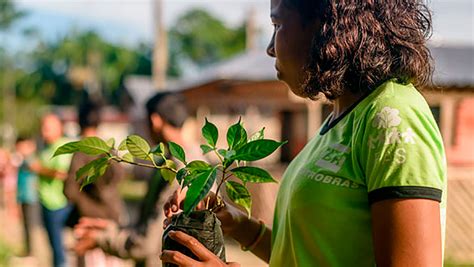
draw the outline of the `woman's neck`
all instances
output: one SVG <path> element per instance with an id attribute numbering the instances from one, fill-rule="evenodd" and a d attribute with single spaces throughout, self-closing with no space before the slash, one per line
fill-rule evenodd
<path id="1" fill-rule="evenodd" d="M 333 103 L 333 115 L 332 119 L 335 119 L 339 117 L 346 111 L 354 104 L 364 95 L 360 94 L 354 94 L 350 92 L 348 92 L 337 98 Z"/>

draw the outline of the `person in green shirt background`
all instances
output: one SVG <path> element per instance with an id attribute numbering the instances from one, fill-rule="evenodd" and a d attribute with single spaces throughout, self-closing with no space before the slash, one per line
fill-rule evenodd
<path id="1" fill-rule="evenodd" d="M 71 209 L 66 197 L 63 192 L 64 184 L 71 161 L 71 155 L 63 155 L 56 157 L 52 157 L 56 149 L 69 141 L 63 137 L 63 126 L 59 117 L 55 114 L 50 113 L 43 116 L 41 123 L 41 134 L 45 144 L 44 148 L 39 152 L 38 161 L 31 164 L 30 168 L 39 175 L 38 194 L 42 212 L 43 222 L 46 229 L 53 254 L 54 267 L 59 267 L 66 266 L 66 259 L 62 231 L 67 218 Z"/>
<path id="2" fill-rule="evenodd" d="M 323 96 L 333 103 L 333 111 L 320 129 L 288 167 L 282 178 L 276 204 L 273 227 L 268 227 L 255 218 L 248 218 L 243 212 L 228 204 L 217 212 L 224 232 L 272 266 L 442 266 L 446 197 L 446 159 L 440 132 L 424 98 L 417 90 L 430 81 L 432 72 L 430 52 L 425 44 L 431 30 L 430 12 L 422 0 L 382 0 L 378 1 L 330 0 L 271 0 L 271 19 L 274 26 L 274 33 L 267 50 L 268 55 L 276 59 L 275 66 L 278 77 L 298 96 L 315 100 Z M 181 232 L 172 232 L 169 236 L 191 249 L 201 261 L 196 261 L 176 251 L 163 251 L 160 257 L 163 262 L 184 266 L 236 266 L 221 261 L 194 238 Z M 183 196 L 176 192 L 165 205 L 165 215 L 170 217 L 179 210 Z"/>

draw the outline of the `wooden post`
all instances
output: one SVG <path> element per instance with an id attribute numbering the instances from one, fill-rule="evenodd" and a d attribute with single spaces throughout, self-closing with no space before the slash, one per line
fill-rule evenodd
<path id="1" fill-rule="evenodd" d="M 164 25 L 163 14 L 163 0 L 154 0 L 154 12 L 155 34 L 155 39 L 153 53 L 153 60 L 152 64 L 153 72 L 153 81 L 154 85 L 157 90 L 161 90 L 165 89 L 166 83 L 166 74 L 168 62 L 168 54 L 167 33 Z"/>

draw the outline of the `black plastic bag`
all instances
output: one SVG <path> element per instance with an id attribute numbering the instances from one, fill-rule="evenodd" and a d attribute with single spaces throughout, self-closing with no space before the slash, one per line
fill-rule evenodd
<path id="1" fill-rule="evenodd" d="M 224 238 L 220 222 L 215 213 L 207 210 L 200 211 L 193 211 L 187 217 L 183 212 L 172 217 L 171 222 L 165 230 L 163 236 L 163 245 L 162 250 L 171 250 L 178 251 L 194 259 L 199 260 L 189 249 L 171 239 L 167 234 L 171 231 L 182 231 L 194 237 L 207 248 L 225 262 L 225 253 Z M 176 266 L 173 264 L 166 264 L 163 266 L 167 267 Z"/>

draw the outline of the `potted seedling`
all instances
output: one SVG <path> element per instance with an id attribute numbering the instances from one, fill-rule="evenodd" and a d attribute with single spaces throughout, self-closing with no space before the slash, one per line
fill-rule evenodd
<path id="1" fill-rule="evenodd" d="M 200 146 L 203 154 L 213 154 L 217 160 L 217 164 L 199 160 L 188 161 L 185 152 L 181 146 L 173 142 L 161 143 L 152 149 L 145 139 L 137 135 L 131 135 L 121 142 L 116 149 L 114 139 L 106 141 L 96 137 L 90 137 L 63 145 L 56 150 L 54 156 L 78 152 L 99 157 L 88 163 L 77 171 L 76 177 L 81 184 L 81 188 L 95 181 L 104 174 L 109 164 L 113 161 L 158 169 L 164 179 L 171 183 L 176 179 L 182 190 L 186 190 L 183 212 L 172 217 L 171 222 L 165 230 L 163 236 L 163 249 L 180 251 L 189 256 L 196 258 L 191 251 L 167 237 L 170 230 L 177 230 L 185 232 L 195 237 L 225 262 L 225 252 L 224 241 L 220 223 L 214 211 L 222 206 L 221 187 L 225 186 L 226 192 L 229 199 L 242 208 L 250 215 L 252 202 L 250 194 L 246 187 L 247 183 L 264 183 L 276 181 L 266 170 L 252 166 L 247 166 L 247 163 L 259 160 L 268 156 L 285 143 L 264 138 L 264 128 L 249 137 L 240 120 L 226 131 L 227 149 L 217 148 L 218 134 L 218 128 L 206 119 L 205 124 L 202 128 L 202 135 L 207 143 Z M 203 210 L 196 210 L 196 206 L 208 195 L 214 184 L 216 188 L 217 200 L 210 203 L 208 197 Z M 175 161 L 166 156 L 170 155 L 183 164 L 181 168 L 176 167 Z"/>

